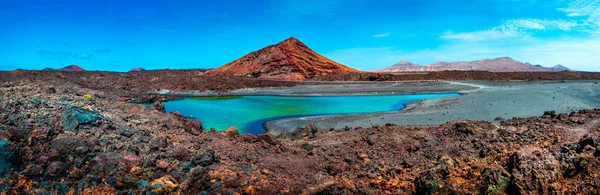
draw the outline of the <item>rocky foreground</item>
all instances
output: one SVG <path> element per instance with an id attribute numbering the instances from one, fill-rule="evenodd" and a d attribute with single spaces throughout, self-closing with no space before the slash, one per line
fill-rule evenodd
<path id="1" fill-rule="evenodd" d="M 497 194 L 526 194 L 573 193 L 596 194 L 600 184 L 600 109 L 586 110 L 564 114 L 548 112 L 539 117 L 511 119 L 498 122 L 456 121 L 439 126 L 408 127 L 389 125 L 354 129 L 320 130 L 310 126 L 298 130 L 290 137 L 275 138 L 269 135 L 239 135 L 232 131 L 226 133 L 204 130 L 200 121 L 187 119 L 176 113 L 165 113 L 160 102 L 147 106 L 119 101 L 129 90 L 117 90 L 97 84 L 82 84 L 76 75 L 69 74 L 63 77 L 1 77 L 0 82 L 0 153 L 1 173 L 0 188 L 4 194 L 247 194 Z M 135 89 L 141 86 L 128 86 Z"/>

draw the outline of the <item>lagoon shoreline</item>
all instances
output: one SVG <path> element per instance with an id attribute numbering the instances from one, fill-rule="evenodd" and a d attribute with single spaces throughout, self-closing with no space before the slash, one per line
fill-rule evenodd
<path id="1" fill-rule="evenodd" d="M 540 115 L 546 111 L 555 111 L 563 113 L 600 107 L 600 102 L 593 100 L 600 97 L 598 80 L 569 80 L 565 81 L 442 81 L 362 82 L 351 81 L 321 82 L 310 81 L 287 87 L 271 87 L 236 89 L 221 93 L 190 91 L 164 93 L 159 95 L 166 95 L 177 98 L 233 96 L 279 96 L 302 97 L 343 96 L 367 96 L 416 94 L 457 93 L 462 96 L 408 102 L 402 110 L 369 113 L 351 114 L 339 114 L 293 117 L 287 117 L 264 122 L 263 126 L 269 134 L 289 137 L 297 129 L 311 125 L 319 129 L 339 129 L 378 126 L 392 124 L 408 126 L 423 125 L 437 125 L 456 120 L 469 120 L 494 121 L 516 117 L 527 117 Z M 586 91 L 590 93 L 581 93 Z"/>
<path id="2" fill-rule="evenodd" d="M 266 122 L 264 125 L 268 133 L 275 135 L 288 135 L 296 129 L 311 125 L 319 129 L 337 129 L 363 127 L 380 126 L 388 123 L 407 126 L 420 125 L 438 125 L 455 120 L 474 120 L 491 121 L 516 117 L 527 117 L 540 115 L 547 111 L 553 111 L 565 113 L 583 109 L 591 109 L 600 107 L 600 86 L 597 81 L 464 81 L 460 82 L 443 82 L 453 87 L 455 91 L 450 90 L 444 92 L 460 92 L 461 96 L 418 101 L 407 104 L 406 108 L 398 111 L 361 114 L 351 114 L 290 118 Z"/>

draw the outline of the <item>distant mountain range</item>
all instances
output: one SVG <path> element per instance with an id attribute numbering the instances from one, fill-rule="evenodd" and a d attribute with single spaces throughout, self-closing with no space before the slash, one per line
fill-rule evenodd
<path id="1" fill-rule="evenodd" d="M 40 71 L 47 72 L 59 71 L 70 72 L 84 72 L 86 71 L 82 68 L 76 65 L 70 65 L 60 69 L 55 69 L 47 67 Z"/>
<path id="2" fill-rule="evenodd" d="M 130 72 L 141 72 L 146 71 L 146 69 L 138 67 L 136 68 L 134 68 L 129 71 Z"/>
<path id="3" fill-rule="evenodd" d="M 561 65 L 557 65 L 552 67 L 544 67 L 540 65 L 533 65 L 529 63 L 523 63 L 508 57 L 500 57 L 502 58 L 480 60 L 467 62 L 440 62 L 424 66 L 411 63 L 407 61 L 402 61 L 388 68 L 373 70 L 373 72 L 407 72 L 430 71 L 459 70 L 465 71 L 474 70 L 480 71 L 501 72 L 540 72 L 563 71 L 571 70 Z"/>
<path id="4" fill-rule="evenodd" d="M 292 80 L 305 80 L 320 75 L 348 73 L 361 72 L 357 70 L 333 61 L 315 52 L 309 48 L 303 43 L 297 39 L 292 37 L 285 40 L 275 45 L 271 45 L 257 51 L 248 54 L 234 61 L 212 70 L 207 71 L 205 75 L 214 76 L 237 76 L 263 78 L 268 78 Z"/>

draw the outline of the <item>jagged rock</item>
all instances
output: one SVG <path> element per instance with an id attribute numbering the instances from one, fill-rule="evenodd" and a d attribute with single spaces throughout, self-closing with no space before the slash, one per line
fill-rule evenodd
<path id="1" fill-rule="evenodd" d="M 166 112 L 166 110 L 164 104 L 160 101 L 155 101 L 152 105 L 152 107 L 161 112 Z"/>
<path id="2" fill-rule="evenodd" d="M 511 183 L 511 175 L 503 168 L 486 168 L 483 172 L 479 178 L 479 183 L 480 189 L 482 194 L 504 194 L 509 187 Z"/>
<path id="3" fill-rule="evenodd" d="M 474 135 L 474 127 L 473 127 L 469 124 L 465 122 L 457 122 L 459 123 L 455 123 L 452 127 L 452 129 L 458 132 L 459 132 L 470 135 Z"/>
<path id="4" fill-rule="evenodd" d="M 547 118 L 554 118 L 558 115 L 556 115 L 556 111 L 545 111 L 542 117 Z"/>
<path id="5" fill-rule="evenodd" d="M 34 164 L 30 164 L 23 170 L 23 174 L 27 176 L 39 176 L 43 174 L 44 173 L 44 169 L 39 165 Z"/>
<path id="6" fill-rule="evenodd" d="M 261 134 L 257 136 L 256 135 L 256 140 L 261 141 L 261 140 L 272 145 L 276 145 L 279 144 L 279 141 L 275 138 L 269 134 Z"/>
<path id="7" fill-rule="evenodd" d="M 236 127 L 234 126 L 231 127 L 225 130 L 223 134 L 227 137 L 235 137 L 239 135 L 239 133 Z"/>
<path id="8" fill-rule="evenodd" d="M 159 136 L 161 137 L 158 137 L 152 142 L 151 147 L 154 150 L 159 150 L 159 149 L 167 147 L 168 143 L 168 138 L 164 136 Z"/>
<path id="9" fill-rule="evenodd" d="M 510 171 L 514 178 L 512 182 L 515 192 L 519 194 L 529 194 L 541 192 L 541 193 L 546 194 L 552 193 L 557 189 L 552 188 L 552 184 L 562 179 L 561 170 L 561 166 L 555 157 L 547 150 L 533 147 L 527 147 L 516 152 L 511 155 L 508 162 L 508 170 Z"/>
<path id="10" fill-rule="evenodd" d="M 75 130 L 82 125 L 91 124 L 92 124 L 102 119 L 103 117 L 99 114 L 82 108 L 74 106 L 68 106 L 63 113 L 63 115 L 61 123 L 62 125 L 64 130 L 69 130 L 73 131 Z"/>
<path id="11" fill-rule="evenodd" d="M 578 143 L 580 147 L 584 148 L 584 147 L 588 146 L 595 147 L 596 145 L 595 139 L 592 135 L 588 134 L 585 135 L 585 136 L 580 139 Z"/>
<path id="12" fill-rule="evenodd" d="M 414 181 L 416 193 L 419 194 L 425 194 L 430 195 L 435 193 L 439 191 L 443 188 L 444 184 L 442 179 L 441 179 L 439 174 L 437 174 L 435 170 L 430 170 L 420 173 L 420 175 Z"/>
<path id="13" fill-rule="evenodd" d="M 182 189 L 188 194 L 201 194 L 200 192 L 204 190 L 209 189 L 212 184 L 211 183 L 211 175 L 210 177 L 208 168 L 199 166 L 199 167 L 192 168 L 187 175 L 186 179 L 185 180 L 182 184 Z"/>
<path id="14" fill-rule="evenodd" d="M 141 157 L 132 153 L 127 153 L 122 156 L 122 162 L 130 169 L 134 167 L 139 166 L 142 164 L 143 160 Z"/>
<path id="15" fill-rule="evenodd" d="M 172 158 L 182 161 L 187 161 L 189 158 L 189 150 L 186 148 L 182 146 L 178 146 L 171 150 L 169 156 Z"/>
<path id="16" fill-rule="evenodd" d="M 58 161 L 54 161 L 50 163 L 46 169 L 45 175 L 52 177 L 59 177 L 65 175 L 68 167 L 68 164 Z"/>
<path id="17" fill-rule="evenodd" d="M 195 157 L 192 161 L 195 165 L 206 166 L 213 165 L 211 164 L 216 163 L 220 161 L 218 156 L 215 154 L 215 150 L 211 148 L 209 148 L 199 155 Z"/>
<path id="18" fill-rule="evenodd" d="M 189 133 L 193 135 L 198 135 L 203 132 L 203 129 L 201 121 L 197 120 L 188 120 L 185 124 L 184 129 Z"/>
<path id="19" fill-rule="evenodd" d="M 62 136 L 56 138 L 50 142 L 50 148 L 55 150 L 61 154 L 67 155 L 73 153 L 75 153 L 77 146 L 78 148 L 81 144 L 80 143 L 81 139 L 79 137 L 75 136 Z"/>
<path id="20" fill-rule="evenodd" d="M 109 173 L 115 169 L 121 160 L 122 160 L 120 155 L 114 153 L 108 152 L 110 153 L 104 153 L 97 155 L 89 161 L 91 166 L 94 170 L 98 170 L 98 171 L 103 174 L 99 174 L 102 175 L 108 173 Z"/>

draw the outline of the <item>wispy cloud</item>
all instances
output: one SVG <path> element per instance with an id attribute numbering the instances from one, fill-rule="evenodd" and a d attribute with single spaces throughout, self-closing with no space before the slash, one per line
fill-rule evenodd
<path id="1" fill-rule="evenodd" d="M 530 19 L 517 19 L 515 20 L 508 20 L 497 26 L 490 29 L 470 32 L 458 32 L 447 31 L 440 37 L 443 39 L 470 41 L 492 40 L 505 38 L 518 37 L 528 37 L 532 32 L 539 31 L 557 30 L 564 31 L 571 31 L 574 27 L 578 26 L 577 22 L 562 20 L 552 20 Z"/>
<path id="2" fill-rule="evenodd" d="M 584 21 L 584 25 L 592 30 L 590 31 L 595 31 L 596 34 L 600 34 L 600 0 L 577 0 L 570 3 L 568 7 L 564 8 L 557 9 L 564 12 L 570 17 L 574 18 L 581 17 L 585 18 Z"/>
<path id="3" fill-rule="evenodd" d="M 384 32 L 386 33 L 383 33 L 372 35 L 373 38 L 382 38 L 387 37 L 391 35 L 392 34 L 388 32 Z"/>

